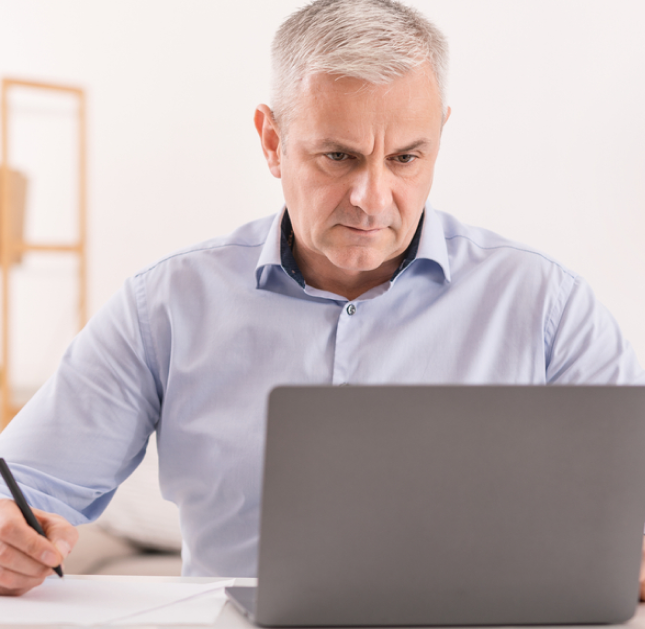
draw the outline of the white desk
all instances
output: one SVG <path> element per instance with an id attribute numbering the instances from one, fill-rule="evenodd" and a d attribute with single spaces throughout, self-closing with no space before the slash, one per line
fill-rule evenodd
<path id="1" fill-rule="evenodd" d="M 145 580 L 151 582 L 171 582 L 202 583 L 215 582 L 222 579 L 209 578 L 165 577 L 106 576 L 82 576 L 66 575 L 65 579 L 86 579 L 110 581 L 116 580 L 124 582 Z M 256 627 L 251 623 L 234 608 L 228 601 L 212 627 L 219 629 L 250 629 Z M 632 629 L 645 629 L 645 603 L 641 603 L 634 618 L 627 625 L 613 625 L 619 627 L 628 627 Z M 188 628 L 203 629 L 206 625 L 185 625 L 145 625 L 146 629 L 170 629 L 174 627 L 184 629 Z M 46 626 L 50 629 L 63 628 L 59 625 L 21 625 L 19 629 L 41 629 Z M 243 579 L 235 579 L 235 585 L 255 585 L 255 579 Z M 586 629 L 584 625 L 568 626 L 561 629 Z M 612 627 L 609 625 L 592 625 L 588 629 L 597 629 Z M 0 627 L 7 627 L 10 625 L 3 625 L 0 617 Z M 144 625 L 130 625 L 141 629 Z M 71 629 L 68 625 L 64 629 Z"/>

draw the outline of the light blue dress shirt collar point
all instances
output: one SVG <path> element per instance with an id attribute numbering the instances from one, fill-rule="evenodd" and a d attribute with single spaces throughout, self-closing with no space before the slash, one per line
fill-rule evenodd
<path id="1" fill-rule="evenodd" d="M 448 251 L 442 222 L 438 212 L 427 203 L 425 210 L 425 217 L 418 248 L 415 260 L 422 259 L 427 259 L 436 262 L 442 269 L 446 282 L 451 282 L 451 276 Z"/>
<path id="2" fill-rule="evenodd" d="M 284 206 L 281 211 L 275 215 L 259 257 L 255 272 L 256 274 L 256 285 L 258 289 L 262 289 L 266 284 L 268 273 L 263 272 L 266 267 L 275 266 L 281 267 L 280 246 L 282 217 L 286 208 Z"/>

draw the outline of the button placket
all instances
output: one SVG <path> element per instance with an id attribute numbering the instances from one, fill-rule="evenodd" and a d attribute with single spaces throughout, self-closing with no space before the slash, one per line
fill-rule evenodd
<path id="1" fill-rule="evenodd" d="M 360 358 L 359 354 L 360 350 L 360 344 L 359 321 L 355 316 L 357 312 L 357 306 L 353 303 L 347 303 L 340 312 L 337 328 L 332 379 L 332 384 L 337 385 L 346 385 L 352 374 L 355 370 L 357 362 Z"/>

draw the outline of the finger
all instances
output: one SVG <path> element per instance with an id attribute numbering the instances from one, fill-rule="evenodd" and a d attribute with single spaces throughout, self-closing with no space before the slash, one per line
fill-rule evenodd
<path id="1" fill-rule="evenodd" d="M 7 569 L 0 569 L 0 595 L 9 596 L 19 596 L 42 583 L 47 575 L 38 578 L 28 577 L 11 571 Z"/>
<path id="2" fill-rule="evenodd" d="M 51 567 L 44 565 L 4 542 L 0 541 L 0 569 L 10 571 L 31 578 L 44 578 L 51 573 Z"/>
<path id="3" fill-rule="evenodd" d="M 56 548 L 61 556 L 61 561 L 67 557 L 77 542 L 79 535 L 77 529 L 61 516 L 54 514 L 44 512 L 40 510 L 34 510 L 34 513 L 39 520 L 47 538 Z"/>
<path id="4" fill-rule="evenodd" d="M 0 541 L 16 549 L 36 561 L 50 567 L 54 567 L 60 564 L 62 560 L 62 556 L 54 544 L 36 532 L 28 525 L 16 504 L 12 501 L 3 501 L 2 508 L 2 516 L 0 520 Z"/>

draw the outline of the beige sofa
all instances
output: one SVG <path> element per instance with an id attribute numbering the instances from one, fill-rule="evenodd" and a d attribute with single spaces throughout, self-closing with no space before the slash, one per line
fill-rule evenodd
<path id="1" fill-rule="evenodd" d="M 179 576 L 181 572 L 181 557 L 179 552 L 171 552 L 164 550 L 143 547 L 122 536 L 109 533 L 97 523 L 78 526 L 79 540 L 71 555 L 66 560 L 64 566 L 65 572 L 69 574 L 137 575 L 170 576 Z"/>

